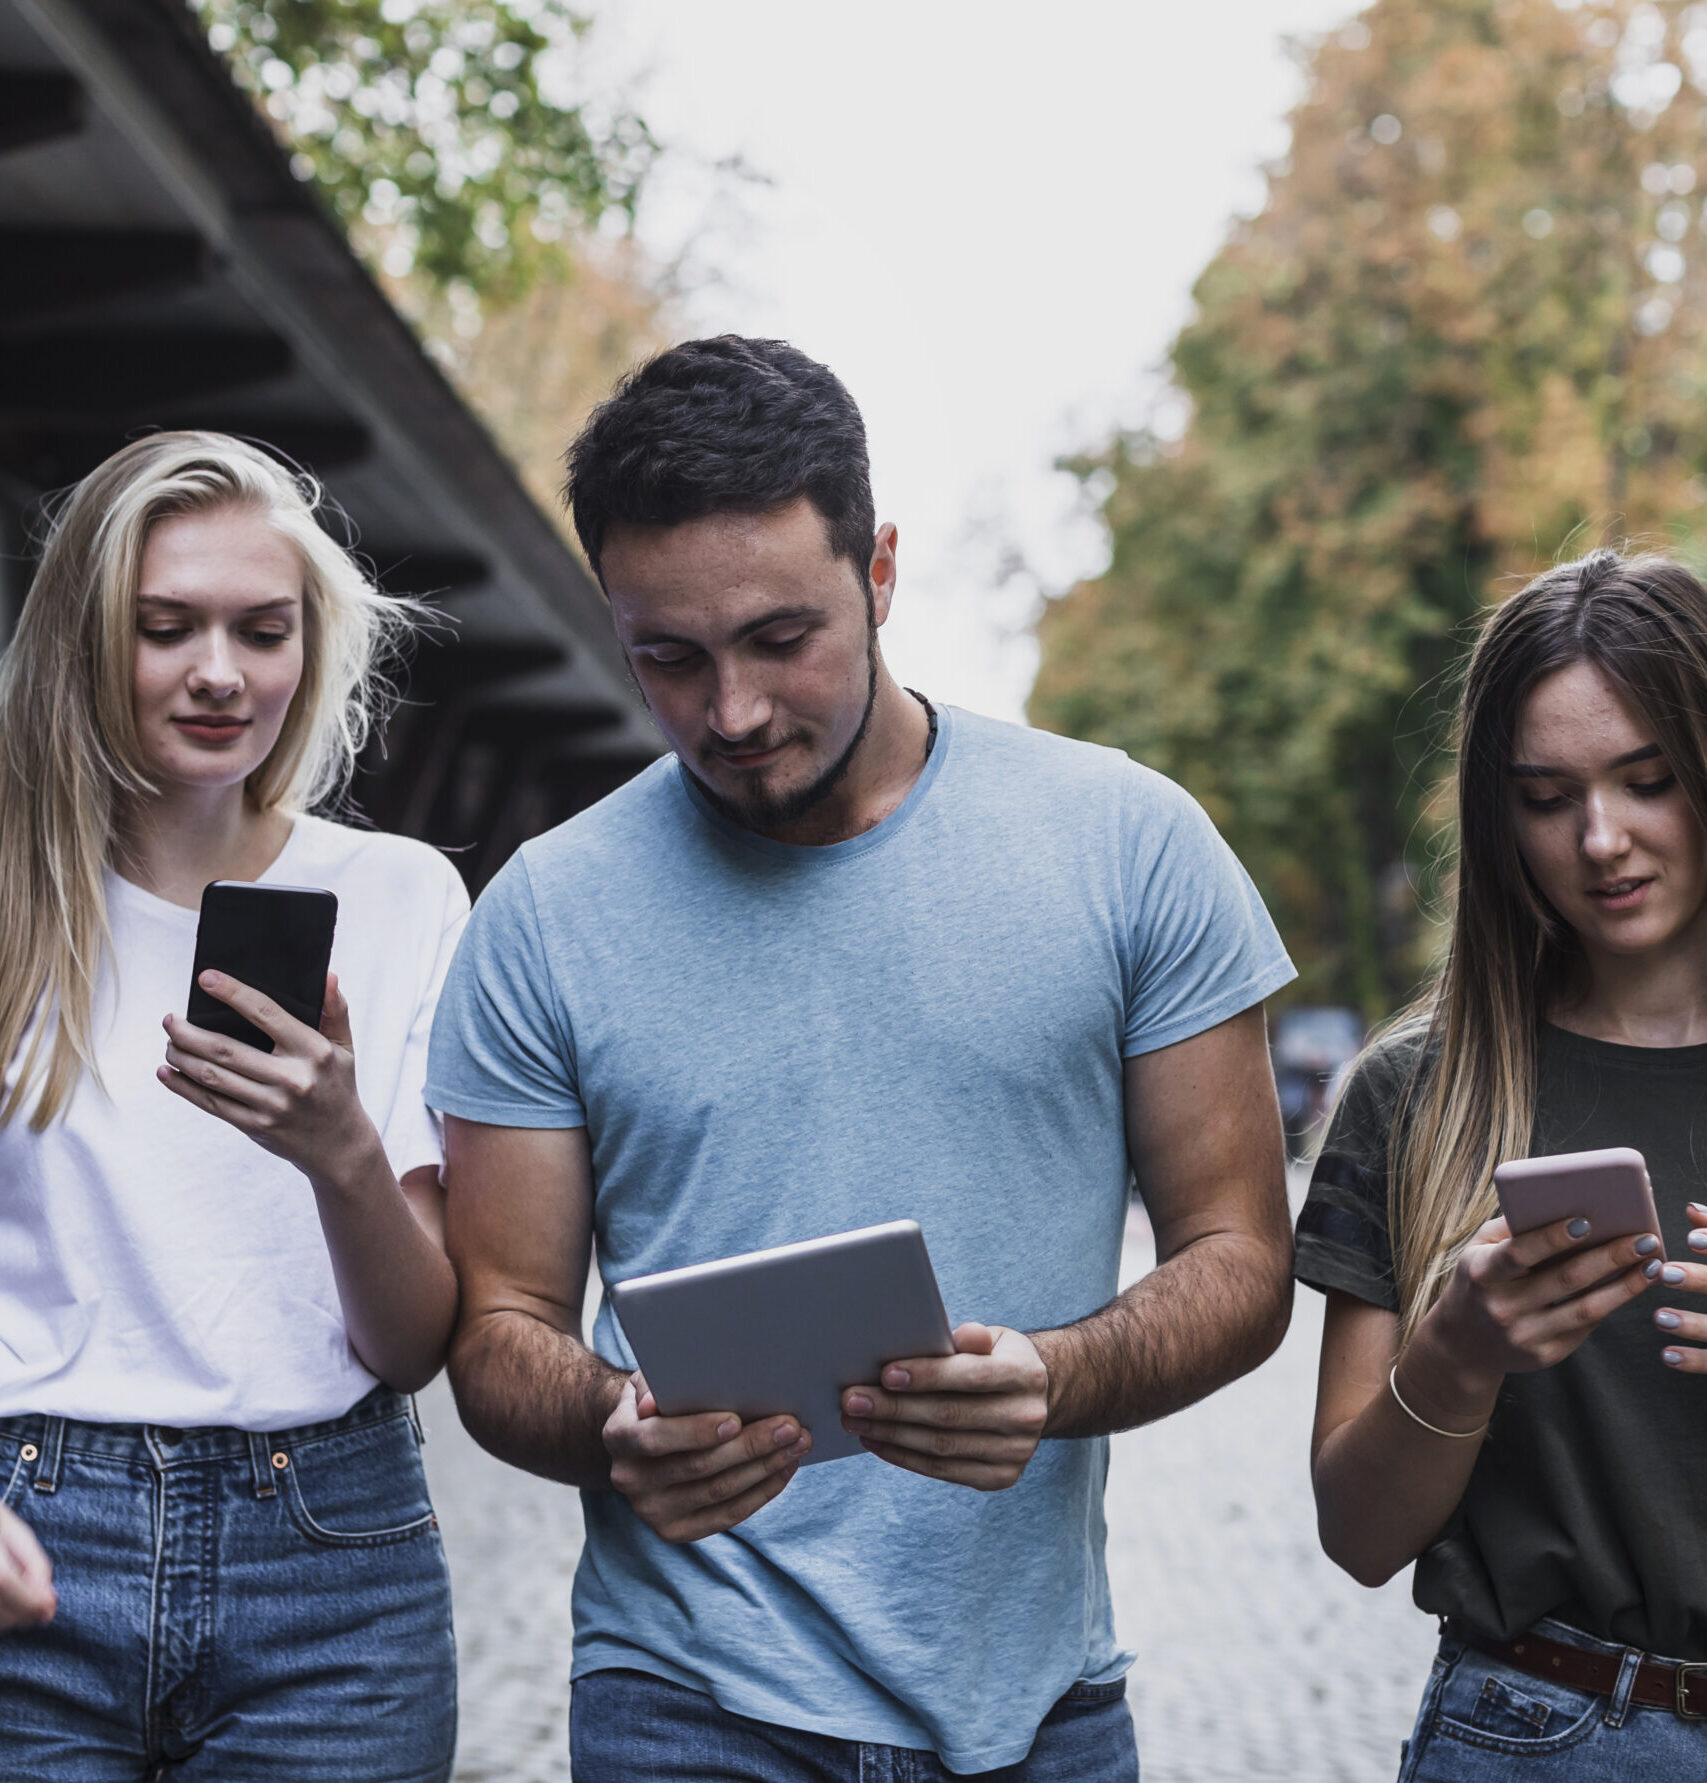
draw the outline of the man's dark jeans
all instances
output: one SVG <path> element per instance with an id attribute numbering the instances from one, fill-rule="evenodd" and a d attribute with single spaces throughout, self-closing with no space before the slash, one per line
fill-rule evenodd
<path id="1" fill-rule="evenodd" d="M 600 1670 L 582 1676 L 574 1685 L 571 1708 L 571 1769 L 577 1783 L 974 1783 L 973 1779 L 948 1771 L 933 1752 L 855 1742 L 770 1725 L 723 1711 L 710 1696 L 646 1674 L 625 1670 Z M 1123 1680 L 1109 1685 L 1077 1685 L 1059 1700 L 1044 1721 L 1026 1758 L 1014 1765 L 975 1774 L 984 1783 L 1138 1783 L 1138 1759 Z"/>

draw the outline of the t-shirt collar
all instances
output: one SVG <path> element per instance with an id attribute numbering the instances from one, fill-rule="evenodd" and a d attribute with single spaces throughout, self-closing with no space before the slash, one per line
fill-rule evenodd
<path id="1" fill-rule="evenodd" d="M 164 899 L 124 877 L 109 864 L 105 876 L 108 902 L 120 902 L 140 914 L 192 927 L 199 922 L 199 911 Z M 291 830 L 279 852 L 254 883 L 260 884 L 289 882 L 290 863 L 304 841 L 309 821 L 299 814 L 293 820 Z"/>

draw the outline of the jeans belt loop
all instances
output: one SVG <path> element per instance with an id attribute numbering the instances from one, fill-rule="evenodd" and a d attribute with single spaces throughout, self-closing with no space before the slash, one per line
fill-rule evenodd
<path id="1" fill-rule="evenodd" d="M 418 1407 L 417 1395 L 411 1394 L 406 1397 L 410 1421 L 413 1427 L 417 1440 L 418 1446 L 424 1446 L 426 1438 Z"/>
<path id="2" fill-rule="evenodd" d="M 65 1418 L 50 1415 L 45 1420 L 40 1454 L 36 1467 L 33 1482 L 34 1490 L 46 1494 L 57 1491 L 65 1437 Z"/>
<path id="3" fill-rule="evenodd" d="M 1618 1676 L 1603 1717 L 1603 1724 L 1609 1728 L 1619 1728 L 1624 1722 L 1643 1656 L 1638 1649 L 1626 1649 L 1623 1655 Z"/>
<path id="4" fill-rule="evenodd" d="M 270 1459 L 271 1442 L 265 1433 L 248 1432 L 247 1438 L 256 1496 L 259 1500 L 276 1496 L 275 1470 Z"/>

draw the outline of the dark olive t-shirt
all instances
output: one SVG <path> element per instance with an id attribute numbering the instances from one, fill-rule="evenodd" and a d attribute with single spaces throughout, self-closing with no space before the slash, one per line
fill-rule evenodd
<path id="1" fill-rule="evenodd" d="M 1568 1359 L 1548 1369 L 1508 1376 L 1465 1494 L 1452 1518 L 1417 1561 L 1413 1594 L 1420 1609 L 1453 1617 L 1493 1638 L 1510 1639 L 1550 1615 L 1599 1638 L 1678 1658 L 1707 1662 L 1707 1378 L 1666 1368 L 1659 1356 L 1667 1340 L 1651 1317 L 1664 1304 L 1707 1312 L 1707 1300 L 1660 1284 L 1614 1313 Z M 1632 1145 L 1647 1158 L 1668 1257 L 1688 1259 L 1686 1203 L 1707 1198 L 1707 1046 L 1660 1050 L 1607 1044 L 1548 1026 L 1541 1031 L 1532 1155 Z M 1363 1060 L 1339 1102 L 1298 1223 L 1297 1277 L 1397 1311 L 1387 1211 L 1388 1157 L 1395 1102 L 1418 1053 L 1414 1042 L 1390 1042 Z"/>

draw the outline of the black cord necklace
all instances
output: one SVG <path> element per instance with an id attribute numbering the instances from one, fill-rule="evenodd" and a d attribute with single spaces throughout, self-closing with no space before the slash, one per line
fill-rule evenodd
<path id="1" fill-rule="evenodd" d="M 936 744 L 938 735 L 938 714 L 931 702 L 922 694 L 909 687 L 906 691 L 921 704 L 926 713 L 928 721 L 928 733 L 926 751 L 926 759 L 928 760 Z"/>

